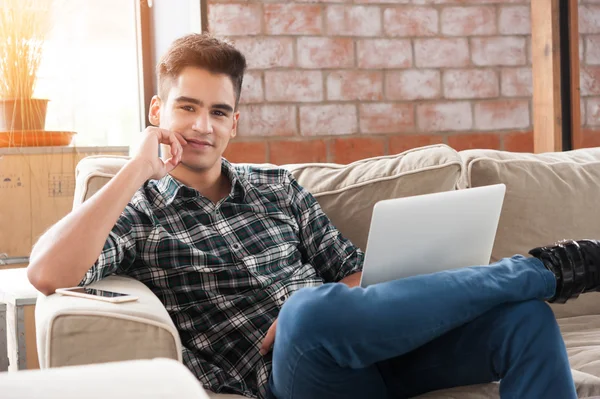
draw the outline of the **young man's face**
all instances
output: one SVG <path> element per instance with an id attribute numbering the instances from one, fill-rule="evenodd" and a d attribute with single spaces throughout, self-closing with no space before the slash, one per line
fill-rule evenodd
<path id="1" fill-rule="evenodd" d="M 189 142 L 183 148 L 183 153 L 180 166 L 196 171 L 203 171 L 220 165 L 221 156 L 227 147 L 229 140 L 235 137 L 239 112 L 234 112 L 235 106 L 235 92 L 230 77 L 224 74 L 214 74 L 206 70 L 194 67 L 186 67 L 173 82 L 166 101 L 155 96 L 152 101 L 150 112 L 150 121 L 160 127 L 180 134 Z M 169 148 L 163 145 L 163 153 L 165 158 L 170 157 Z"/>

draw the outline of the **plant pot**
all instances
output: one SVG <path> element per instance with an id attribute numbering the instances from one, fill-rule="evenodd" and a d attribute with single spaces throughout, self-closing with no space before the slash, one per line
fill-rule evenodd
<path id="1" fill-rule="evenodd" d="M 24 131 L 4 132 L 0 131 L 0 148 L 9 147 L 36 147 L 59 146 L 66 146 L 70 145 L 76 133 L 65 131 L 28 130 Z"/>
<path id="2" fill-rule="evenodd" d="M 0 99 L 0 131 L 42 130 L 45 130 L 45 125 L 48 99 Z"/>

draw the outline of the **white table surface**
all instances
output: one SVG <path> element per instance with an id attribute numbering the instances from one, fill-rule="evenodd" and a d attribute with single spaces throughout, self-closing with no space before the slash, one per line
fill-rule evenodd
<path id="1" fill-rule="evenodd" d="M 32 286 L 27 277 L 27 268 L 18 268 L 16 269 L 12 269 L 0 270 L 0 302 L 13 304 L 14 305 L 28 305 L 35 304 L 38 296 L 38 291 Z"/>

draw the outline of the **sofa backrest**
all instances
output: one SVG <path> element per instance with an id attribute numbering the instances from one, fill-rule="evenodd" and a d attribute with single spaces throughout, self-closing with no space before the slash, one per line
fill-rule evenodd
<path id="1" fill-rule="evenodd" d="M 463 188 L 502 183 L 506 184 L 507 189 L 491 260 L 493 261 L 516 254 L 526 255 L 531 248 L 551 244 L 562 239 L 600 239 L 600 147 L 564 152 L 537 154 L 527 154 L 488 150 L 469 150 L 460 153 L 463 163 L 463 174 L 459 186 Z M 565 306 L 552 306 L 557 318 L 571 315 L 596 314 L 600 311 L 600 294 L 587 294 L 577 300 L 570 302 Z"/>
<path id="2" fill-rule="evenodd" d="M 380 200 L 444 191 L 454 190 L 461 175 L 461 160 L 457 152 L 444 145 L 434 145 L 404 152 L 400 154 L 366 159 L 346 165 L 317 163 L 305 164 L 281 165 L 292 173 L 301 185 L 314 195 L 335 226 L 356 245 L 365 250 L 373 206 Z M 74 205 L 75 207 L 95 193 L 112 178 L 129 159 L 125 157 L 107 156 L 94 156 L 83 159 L 77 166 Z"/>
<path id="3" fill-rule="evenodd" d="M 541 154 L 515 153 L 491 150 L 471 150 L 461 152 L 464 172 L 459 184 L 461 188 L 503 183 L 508 186 L 492 257 L 493 261 L 518 253 L 525 253 L 534 246 L 545 245 L 564 238 L 600 238 L 600 208 L 597 204 L 600 197 L 600 148 L 565 152 Z"/>

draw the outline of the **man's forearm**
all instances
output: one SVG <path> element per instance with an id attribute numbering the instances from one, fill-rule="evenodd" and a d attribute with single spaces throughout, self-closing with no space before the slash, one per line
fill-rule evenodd
<path id="1" fill-rule="evenodd" d="M 347 276 L 338 282 L 345 284 L 350 287 L 355 287 L 360 285 L 361 275 L 362 277 L 362 272 L 357 272 Z"/>
<path id="2" fill-rule="evenodd" d="M 97 259 L 112 228 L 127 204 L 137 189 L 142 185 L 149 174 L 143 164 L 130 162 L 105 186 L 95 195 L 48 230 L 39 240 L 31 252 L 28 276 L 32 284 L 41 292 L 47 295 L 54 292 L 55 288 L 77 285 L 85 273 Z"/>

